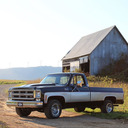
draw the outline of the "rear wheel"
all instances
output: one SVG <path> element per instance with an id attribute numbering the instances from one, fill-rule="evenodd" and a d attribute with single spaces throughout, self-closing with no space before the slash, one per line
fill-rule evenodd
<path id="1" fill-rule="evenodd" d="M 30 109 L 24 108 L 16 108 L 16 113 L 21 117 L 28 117 L 26 116 L 30 115 L 31 111 Z"/>
<path id="2" fill-rule="evenodd" d="M 83 112 L 85 109 L 85 107 L 76 107 L 73 109 L 77 112 Z"/>
<path id="3" fill-rule="evenodd" d="M 44 112 L 47 118 L 52 119 L 59 118 L 60 114 L 61 114 L 62 108 L 61 103 L 57 100 L 50 100 L 44 110 Z"/>
<path id="4" fill-rule="evenodd" d="M 109 113 L 113 112 L 113 102 L 110 100 L 105 100 L 101 108 L 101 111 L 104 113 Z"/>

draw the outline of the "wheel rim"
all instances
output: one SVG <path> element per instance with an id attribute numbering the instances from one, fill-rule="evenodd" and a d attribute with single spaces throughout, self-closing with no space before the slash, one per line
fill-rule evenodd
<path id="1" fill-rule="evenodd" d="M 59 104 L 55 103 L 54 103 L 51 108 L 51 112 L 53 116 L 54 117 L 58 117 L 60 112 L 60 108 Z"/>
<path id="2" fill-rule="evenodd" d="M 108 103 L 106 106 L 107 113 L 113 112 L 112 111 L 113 108 L 111 103 Z"/>

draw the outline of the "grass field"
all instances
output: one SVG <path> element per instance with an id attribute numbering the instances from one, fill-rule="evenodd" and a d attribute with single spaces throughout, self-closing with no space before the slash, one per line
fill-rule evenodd
<path id="1" fill-rule="evenodd" d="M 0 85 L 9 84 L 21 84 L 25 83 L 25 81 L 19 80 L 4 80 L 6 79 L 2 80 L 1 78 L 0 82 Z"/>

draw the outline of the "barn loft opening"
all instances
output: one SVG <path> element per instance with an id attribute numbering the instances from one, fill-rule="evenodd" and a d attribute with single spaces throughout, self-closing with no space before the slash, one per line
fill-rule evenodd
<path id="1" fill-rule="evenodd" d="M 65 72 L 73 72 L 78 70 L 76 69 L 80 70 L 85 73 L 90 73 L 90 63 L 89 56 L 83 56 L 85 57 L 76 58 L 78 59 L 66 60 L 67 61 L 64 60 L 62 64 L 63 64 L 62 67 L 63 67 L 62 71 Z"/>
<path id="2" fill-rule="evenodd" d="M 82 72 L 89 73 L 90 66 L 89 68 L 90 64 L 90 61 L 88 61 L 88 62 L 80 64 L 80 68 Z"/>
<path id="3" fill-rule="evenodd" d="M 70 66 L 66 66 L 62 68 L 62 71 L 65 72 L 69 72 L 70 70 Z"/>
<path id="4" fill-rule="evenodd" d="M 63 61 L 62 66 L 63 67 L 62 70 L 64 72 L 70 71 L 70 61 Z"/>
<path id="5" fill-rule="evenodd" d="M 85 57 L 81 57 L 80 60 L 80 67 L 81 71 L 85 72 L 86 74 L 88 72 L 89 74 L 90 65 L 90 61 L 88 56 L 83 56 Z"/>

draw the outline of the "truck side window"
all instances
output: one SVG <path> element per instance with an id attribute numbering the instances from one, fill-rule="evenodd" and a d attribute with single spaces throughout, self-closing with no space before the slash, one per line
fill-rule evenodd
<path id="1" fill-rule="evenodd" d="M 77 75 L 73 76 L 73 77 L 71 81 L 72 86 L 73 85 L 77 85 L 77 87 L 83 87 L 81 86 L 85 85 L 85 83 L 83 77 L 80 75 Z"/>
<path id="2" fill-rule="evenodd" d="M 60 78 L 60 84 L 64 84 L 63 85 L 68 83 L 69 79 L 69 77 L 65 76 L 64 76 Z"/>
<path id="3" fill-rule="evenodd" d="M 85 85 L 85 83 L 83 77 L 80 75 L 78 75 L 77 78 L 77 86 L 79 87 L 83 87 L 81 86 Z"/>
<path id="4" fill-rule="evenodd" d="M 77 77 L 75 76 L 74 75 L 71 81 L 71 84 L 74 85 L 78 84 L 77 83 Z"/>

